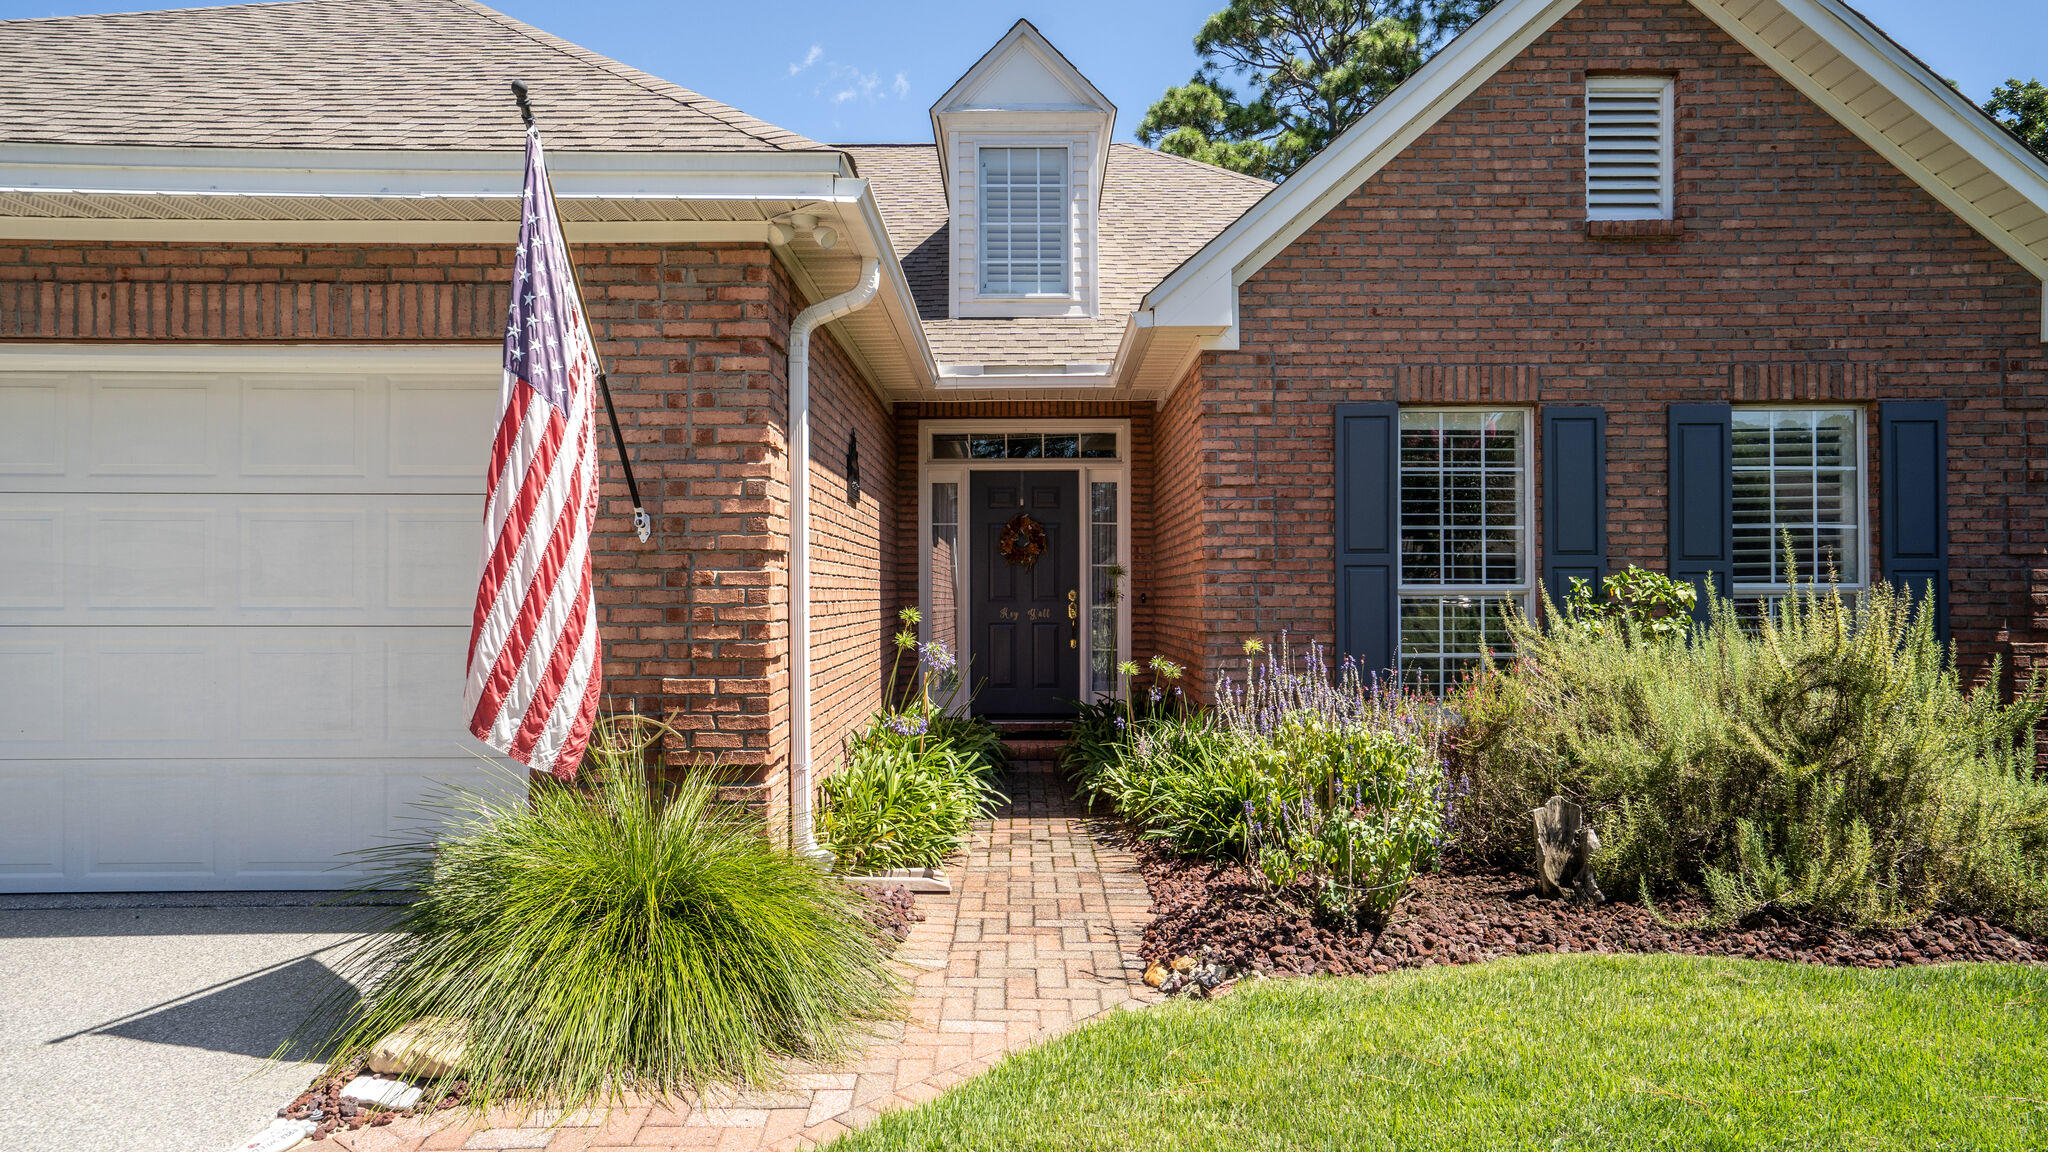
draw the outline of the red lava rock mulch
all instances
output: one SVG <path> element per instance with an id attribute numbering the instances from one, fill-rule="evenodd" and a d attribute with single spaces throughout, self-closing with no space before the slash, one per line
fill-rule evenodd
<path id="1" fill-rule="evenodd" d="M 848 886 L 865 900 L 862 912 L 891 948 L 908 938 L 912 924 L 926 919 L 925 915 L 915 908 L 914 894 L 907 887 L 853 884 Z"/>
<path id="2" fill-rule="evenodd" d="M 1186 862 L 1147 844 L 1137 850 L 1157 918 L 1145 930 L 1141 952 L 1149 962 L 1194 955 L 1229 969 L 1278 974 L 1361 974 L 1443 964 L 1474 963 L 1529 953 L 1674 953 L 1871 967 L 1962 961 L 2048 962 L 2048 941 L 2028 940 L 1977 917 L 1937 916 L 1910 928 L 1863 930 L 1771 919 L 1717 930 L 1662 922 L 1641 904 L 1615 901 L 1584 910 L 1536 895 L 1531 878 L 1499 871 L 1418 876 L 1383 933 L 1345 933 L 1317 923 L 1308 915 L 1275 905 L 1243 866 Z M 1686 921 L 1705 910 L 1696 903 L 1676 903 L 1659 909 L 1669 921 Z"/>
<path id="3" fill-rule="evenodd" d="M 383 1126 L 402 1116 L 423 1115 L 455 1107 L 465 1100 L 466 1085 L 459 1081 L 438 1099 L 424 1096 L 412 1107 L 396 1111 L 368 1107 L 340 1096 L 341 1089 L 358 1076 L 370 1074 L 366 1060 L 341 1073 L 321 1076 L 289 1105 L 276 1113 L 281 1118 L 309 1120 L 317 1125 L 312 1140 L 323 1140 L 338 1129 L 355 1130 L 368 1126 Z"/>

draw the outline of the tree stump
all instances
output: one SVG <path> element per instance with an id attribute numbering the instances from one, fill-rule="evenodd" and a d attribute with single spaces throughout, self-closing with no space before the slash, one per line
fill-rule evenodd
<path id="1" fill-rule="evenodd" d="M 1545 896 L 1567 899 L 1576 904 L 1596 904 L 1605 901 L 1592 873 L 1591 858 L 1601 845 L 1596 832 L 1586 821 L 1580 806 L 1559 796 L 1553 796 L 1545 805 L 1532 811 L 1537 837 L 1538 861 L 1538 889 Z"/>

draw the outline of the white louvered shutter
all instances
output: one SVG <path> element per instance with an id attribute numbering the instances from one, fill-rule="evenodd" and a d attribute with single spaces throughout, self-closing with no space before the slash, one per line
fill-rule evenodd
<path id="1" fill-rule="evenodd" d="M 1067 289 L 1066 218 L 1067 190 L 1067 150 L 1063 148 L 982 148 L 979 153 L 982 238 L 980 292 L 992 295 L 1066 294 Z"/>
<path id="2" fill-rule="evenodd" d="M 1588 219 L 1595 220 L 1671 219 L 1672 215 L 1672 82 L 1666 77 L 1590 77 L 1587 82 L 1586 153 Z"/>

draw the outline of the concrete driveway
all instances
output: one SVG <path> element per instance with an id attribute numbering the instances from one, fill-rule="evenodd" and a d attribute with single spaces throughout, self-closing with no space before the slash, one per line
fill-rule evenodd
<path id="1" fill-rule="evenodd" d="M 12 1152 L 224 1152 L 255 1134 L 308 1081 L 315 1067 L 302 1047 L 280 1064 L 269 1058 L 319 1001 L 350 986 L 332 970 L 372 911 L 319 906 L 334 894 L 215 894 L 119 896 L 0 896 L 0 1148 Z"/>

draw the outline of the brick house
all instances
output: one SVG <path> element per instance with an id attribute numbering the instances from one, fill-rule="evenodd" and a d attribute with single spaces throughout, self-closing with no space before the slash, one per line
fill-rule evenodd
<path id="1" fill-rule="evenodd" d="M 1498 606 L 1629 562 L 1690 575 L 1746 600 L 1782 590 L 1781 534 L 1804 569 L 1931 590 L 1942 625 L 1971 664 L 2048 656 L 2048 360 L 2042 356 L 2048 168 L 1837 0 L 1508 0 L 1279 187 L 1114 141 L 1116 109 L 1022 21 L 934 104 L 929 143 L 825 146 L 461 0 L 302 0 L 296 3 L 0 23 L 0 758 L 0 890 L 316 887 L 349 881 L 334 861 L 399 822 L 431 778 L 475 773 L 455 719 L 518 190 L 520 126 L 505 81 L 529 82 L 655 537 L 638 543 L 610 452 L 595 556 L 612 705 L 679 716 L 678 766 L 714 759 L 743 774 L 742 792 L 801 841 L 805 798 L 885 692 L 896 608 L 916 604 L 994 716 L 1058 716 L 1067 700 L 1117 689 L 1116 662 L 1161 653 L 1188 664 L 1200 692 L 1246 636 L 1290 631 L 1428 683 L 1455 674 L 1492 641 Z"/>

